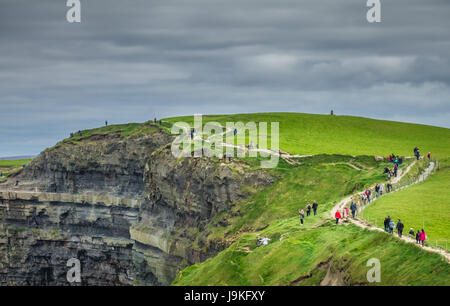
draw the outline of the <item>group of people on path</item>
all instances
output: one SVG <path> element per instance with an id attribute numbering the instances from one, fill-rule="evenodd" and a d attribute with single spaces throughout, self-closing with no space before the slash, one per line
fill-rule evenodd
<path id="1" fill-rule="evenodd" d="M 384 228 L 386 232 L 393 234 L 395 228 L 396 230 L 397 228 L 397 233 L 399 237 L 402 237 L 404 226 L 404 225 L 399 218 L 397 225 L 389 216 L 385 218 L 384 223 Z"/>
<path id="2" fill-rule="evenodd" d="M 312 206 L 309 202 L 306 207 L 306 216 L 310 216 L 311 214 L 311 209 L 316 217 L 317 213 L 318 204 L 316 200 L 314 200 L 312 204 Z M 300 219 L 300 225 L 304 225 L 305 213 L 304 209 L 299 209 L 298 211 Z"/>
<path id="3" fill-rule="evenodd" d="M 397 224 L 393 221 L 390 216 L 389 216 L 385 218 L 384 223 L 384 228 L 386 232 L 393 234 L 395 228 L 397 231 L 397 235 L 401 238 L 403 234 L 404 225 L 403 223 L 399 218 Z M 423 228 L 420 232 L 418 229 L 416 234 L 414 230 L 415 229 L 411 228 L 410 227 L 409 234 L 413 237 L 415 237 L 416 243 L 416 244 L 420 244 L 424 246 L 425 241 L 427 238 L 427 236 Z"/>
<path id="4" fill-rule="evenodd" d="M 388 167 L 384 168 L 384 174 L 388 174 L 387 175 L 388 182 L 392 177 L 397 177 L 398 171 L 399 166 L 402 164 L 402 158 L 397 157 L 393 152 L 388 158 L 388 160 L 389 162 L 394 164 L 393 168 L 392 169 L 386 168 Z"/>
<path id="5" fill-rule="evenodd" d="M 349 216 L 349 209 L 351 212 L 353 220 L 354 219 L 356 215 L 357 209 L 357 205 L 353 200 L 350 206 L 350 210 L 346 205 L 343 209 L 342 214 L 338 209 L 335 213 L 336 224 L 338 224 L 340 219 L 347 219 Z"/>
<path id="6" fill-rule="evenodd" d="M 416 242 L 416 244 L 421 244 L 423 248 L 424 244 L 424 243 L 427 238 L 427 236 L 423 228 L 420 232 L 420 230 L 417 230 L 417 232 L 415 236 Z M 410 234 L 414 237 L 414 231 L 412 227 L 410 230 Z"/>

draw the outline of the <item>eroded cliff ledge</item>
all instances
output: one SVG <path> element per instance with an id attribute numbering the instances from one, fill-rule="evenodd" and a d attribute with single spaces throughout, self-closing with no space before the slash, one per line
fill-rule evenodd
<path id="1" fill-rule="evenodd" d="M 228 209 L 231 203 L 246 196 L 240 190 L 244 184 L 258 189 L 273 183 L 274 178 L 263 170 L 239 171 L 244 165 L 205 158 L 192 158 L 174 159 L 168 147 L 173 137 L 161 130 L 150 134 L 122 137 L 119 133 L 90 137 L 76 142 L 64 143 L 45 151 L 21 172 L 4 184 L 0 184 L 0 284 L 35 284 L 66 285 L 67 260 L 74 257 L 80 259 L 82 267 L 82 285 L 167 285 L 172 281 L 178 271 L 188 265 L 202 261 L 222 250 L 226 245 L 219 241 L 207 241 L 199 235 L 218 212 Z"/>

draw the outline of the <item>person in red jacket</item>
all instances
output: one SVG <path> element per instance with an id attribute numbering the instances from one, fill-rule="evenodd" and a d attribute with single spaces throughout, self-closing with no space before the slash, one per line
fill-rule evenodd
<path id="1" fill-rule="evenodd" d="M 424 229 L 422 229 L 422 231 L 420 233 L 420 240 L 422 244 L 422 246 L 424 246 L 424 242 L 426 238 L 426 232 L 425 234 Z"/>
<path id="2" fill-rule="evenodd" d="M 336 220 L 336 224 L 338 224 L 339 220 L 339 219 L 343 218 L 342 217 L 339 211 L 336 211 L 335 216 Z"/>

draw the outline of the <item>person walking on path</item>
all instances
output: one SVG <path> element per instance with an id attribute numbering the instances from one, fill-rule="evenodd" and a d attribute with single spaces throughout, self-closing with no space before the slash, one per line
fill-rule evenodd
<path id="1" fill-rule="evenodd" d="M 404 225 L 401 221 L 400 219 L 399 219 L 396 227 L 397 231 L 399 237 L 401 238 L 402 236 Z"/>
<path id="2" fill-rule="evenodd" d="M 367 200 L 365 193 L 363 193 L 362 192 L 361 197 L 360 201 L 361 199 L 361 204 L 364 205 L 366 205 L 366 198 Z"/>
<path id="3" fill-rule="evenodd" d="M 389 181 L 386 186 L 387 186 L 387 193 L 390 193 L 392 190 L 392 185 Z"/>
<path id="4" fill-rule="evenodd" d="M 305 224 L 303 222 L 303 221 L 305 217 L 305 214 L 303 209 L 302 209 L 298 211 L 300 218 L 301 225 Z"/>
<path id="5" fill-rule="evenodd" d="M 424 233 L 424 229 L 423 228 L 420 234 L 420 240 L 423 247 L 424 245 L 424 243 L 427 237 L 425 231 Z"/>
<path id="6" fill-rule="evenodd" d="M 343 210 L 344 219 L 345 217 L 347 219 L 349 215 L 349 210 L 347 206 L 345 206 Z"/>
<path id="7" fill-rule="evenodd" d="M 421 240 L 420 241 L 421 233 L 419 229 L 418 228 L 416 235 L 416 243 L 419 244 L 420 244 Z"/>
<path id="8" fill-rule="evenodd" d="M 431 161 L 431 154 L 429 151 L 427 155 L 429 161 Z"/>
<path id="9" fill-rule="evenodd" d="M 392 234 L 393 234 L 395 226 L 395 222 L 391 219 L 389 225 L 389 230 L 391 231 L 388 231 Z"/>
<path id="10" fill-rule="evenodd" d="M 310 216 L 311 212 L 311 207 L 312 209 L 311 204 L 308 203 L 306 208 L 307 216 Z"/>
<path id="11" fill-rule="evenodd" d="M 352 217 L 354 220 L 355 216 L 357 210 L 357 206 L 355 202 L 352 202 L 350 206 L 350 209 L 352 213 Z"/>
<path id="12" fill-rule="evenodd" d="M 380 185 L 376 184 L 375 189 L 375 197 L 378 198 L 379 194 L 379 186 Z"/>
<path id="13" fill-rule="evenodd" d="M 384 228 L 386 232 L 389 232 L 389 221 L 390 223 L 389 217 L 386 217 L 384 221 Z"/>
<path id="14" fill-rule="evenodd" d="M 368 188 L 366 191 L 366 195 L 368 203 L 369 205 L 370 203 L 370 198 L 371 192 Z"/>
<path id="15" fill-rule="evenodd" d="M 383 195 L 384 185 L 382 184 L 380 184 L 379 189 L 379 196 L 382 196 Z"/>
<path id="16" fill-rule="evenodd" d="M 317 201 L 314 201 L 312 206 L 314 214 L 315 217 L 317 215 L 317 211 L 318 205 Z"/>
<path id="17" fill-rule="evenodd" d="M 336 221 L 336 226 L 339 222 L 339 219 L 343 218 L 342 217 L 339 211 L 336 211 L 335 215 Z"/>

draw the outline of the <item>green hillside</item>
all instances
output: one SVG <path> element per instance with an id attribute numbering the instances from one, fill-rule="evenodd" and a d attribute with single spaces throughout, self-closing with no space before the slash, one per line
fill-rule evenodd
<path id="1" fill-rule="evenodd" d="M 282 150 L 295 154 L 329 154 L 386 156 L 392 153 L 405 156 L 413 155 L 413 149 L 416 145 L 422 150 L 422 154 L 430 152 L 439 157 L 450 156 L 450 129 L 423 125 L 371 119 L 367 118 L 347 116 L 337 116 L 295 113 L 259 113 L 255 114 L 219 115 L 209 115 L 203 116 L 203 123 L 210 122 L 220 122 L 224 127 L 226 122 L 280 122 L 280 146 Z M 165 118 L 164 121 L 172 123 L 181 121 L 193 124 L 193 116 Z"/>

